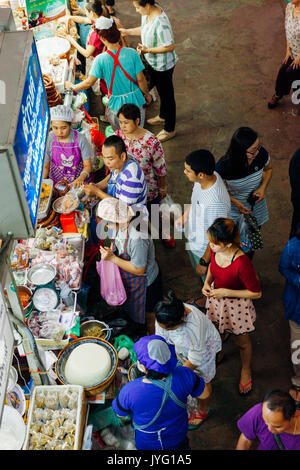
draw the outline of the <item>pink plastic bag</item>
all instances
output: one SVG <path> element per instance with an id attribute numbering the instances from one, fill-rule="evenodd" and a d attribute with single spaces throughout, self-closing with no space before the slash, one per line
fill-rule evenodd
<path id="1" fill-rule="evenodd" d="M 100 277 L 100 289 L 102 298 L 106 301 L 108 305 L 115 306 L 122 305 L 126 301 L 127 297 L 126 293 L 118 266 L 110 261 L 102 260 L 100 262 L 96 262 L 96 268 L 98 273 Z"/>

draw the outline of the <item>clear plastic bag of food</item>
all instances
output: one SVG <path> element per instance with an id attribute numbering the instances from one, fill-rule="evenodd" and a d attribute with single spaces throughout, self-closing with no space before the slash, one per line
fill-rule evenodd
<path id="1" fill-rule="evenodd" d="M 75 439 L 74 435 L 68 434 L 67 434 L 64 439 L 64 444 L 67 446 L 71 447 L 72 450 L 74 447 Z"/>
<path id="2" fill-rule="evenodd" d="M 43 422 L 41 420 L 37 420 L 39 421 L 32 422 L 30 428 L 30 432 L 32 433 L 36 432 L 35 433 L 41 432 L 40 431 L 43 425 Z"/>
<path id="3" fill-rule="evenodd" d="M 58 393 L 55 391 L 48 391 L 45 398 L 45 406 L 48 408 L 52 410 L 57 410 L 59 407 L 59 402 Z"/>
<path id="4" fill-rule="evenodd" d="M 55 439 L 62 440 L 64 437 L 66 433 L 65 432 L 65 431 L 63 427 L 59 427 L 61 428 L 55 428 L 54 432 L 53 436 L 54 434 Z"/>
<path id="5" fill-rule="evenodd" d="M 52 437 L 54 433 L 54 424 L 53 426 L 52 421 L 47 421 L 41 428 L 40 432 L 50 437 Z"/>
<path id="6" fill-rule="evenodd" d="M 33 432 L 35 433 L 32 433 L 32 444 L 39 447 L 45 446 L 49 440 L 49 436 L 48 436 L 44 434 L 39 432 L 37 433 Z"/>
<path id="7" fill-rule="evenodd" d="M 72 410 L 77 409 L 78 403 L 78 393 L 76 392 L 72 392 L 72 393 L 69 400 L 68 404 L 68 408 Z"/>
<path id="8" fill-rule="evenodd" d="M 45 447 L 45 450 L 63 450 L 64 441 L 56 439 L 52 439 L 50 440 L 49 440 Z"/>
<path id="9" fill-rule="evenodd" d="M 45 403 L 45 392 L 41 390 L 39 390 L 36 392 L 35 399 L 35 404 L 37 408 L 43 408 Z"/>
<path id="10" fill-rule="evenodd" d="M 66 433 L 71 435 L 75 435 L 76 430 L 76 426 L 73 420 L 69 419 L 68 419 L 64 421 L 63 428 L 65 432 Z"/>
<path id="11" fill-rule="evenodd" d="M 69 414 L 68 405 L 69 401 L 72 394 L 72 393 L 71 389 L 62 387 L 64 388 L 58 392 L 60 404 L 62 409 L 61 412 L 62 415 L 66 413 L 67 411 Z M 68 416 L 65 416 L 65 418 L 68 418 Z"/>

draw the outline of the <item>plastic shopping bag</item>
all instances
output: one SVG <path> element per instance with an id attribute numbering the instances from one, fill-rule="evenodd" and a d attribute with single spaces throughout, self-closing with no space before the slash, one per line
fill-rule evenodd
<path id="1" fill-rule="evenodd" d="M 96 263 L 96 268 L 98 273 L 100 277 L 100 289 L 101 295 L 108 305 L 115 306 L 122 305 L 126 301 L 127 297 L 118 266 L 110 261 L 102 260 Z"/>

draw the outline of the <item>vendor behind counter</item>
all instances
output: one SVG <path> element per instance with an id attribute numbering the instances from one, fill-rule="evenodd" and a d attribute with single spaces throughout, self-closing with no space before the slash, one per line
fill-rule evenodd
<path id="1" fill-rule="evenodd" d="M 89 179 L 92 169 L 92 159 L 93 151 L 86 137 L 70 127 L 74 116 L 73 110 L 69 107 L 64 105 L 59 105 L 50 109 L 51 117 L 52 130 L 49 134 L 47 144 L 43 178 L 49 178 L 53 180 L 54 185 L 65 179 L 76 187 L 81 185 Z"/>

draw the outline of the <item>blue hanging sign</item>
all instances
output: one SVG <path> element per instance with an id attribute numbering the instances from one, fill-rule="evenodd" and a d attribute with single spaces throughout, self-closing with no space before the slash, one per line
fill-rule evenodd
<path id="1" fill-rule="evenodd" d="M 23 94 L 19 114 L 14 143 L 14 149 L 17 160 L 30 213 L 31 220 L 34 228 L 36 224 L 44 163 L 50 116 L 44 84 L 36 47 L 33 39 L 31 54 L 29 58 Z"/>

